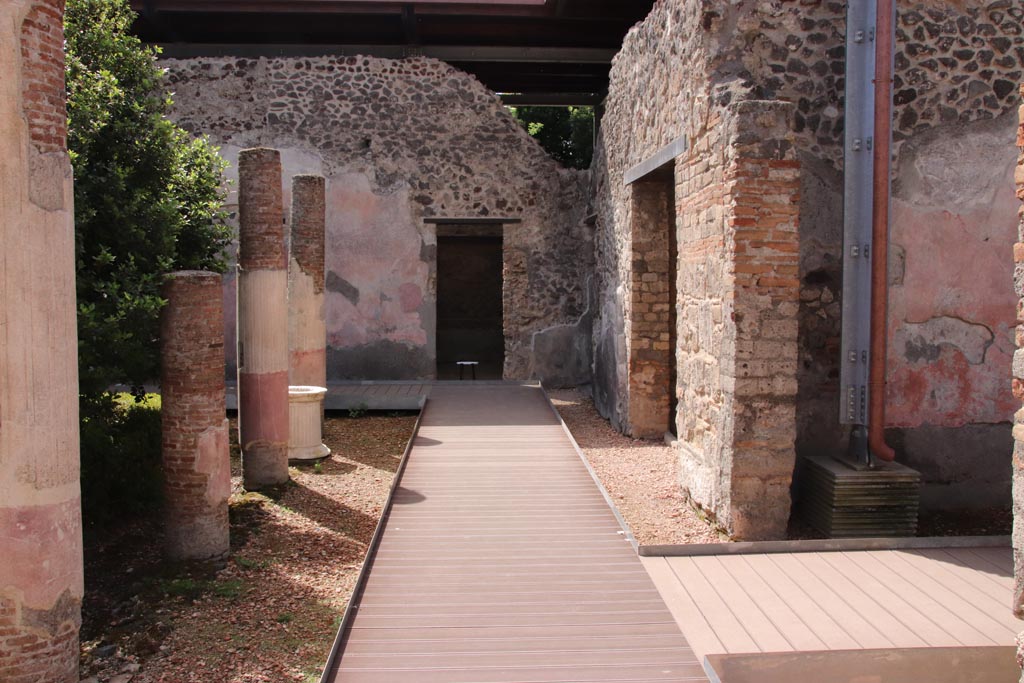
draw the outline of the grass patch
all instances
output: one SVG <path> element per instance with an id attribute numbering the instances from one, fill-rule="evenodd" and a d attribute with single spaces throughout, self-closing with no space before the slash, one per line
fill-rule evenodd
<path id="1" fill-rule="evenodd" d="M 170 579 L 161 579 L 157 581 L 156 586 L 158 590 L 169 596 L 181 598 L 190 602 L 194 602 L 204 596 L 211 595 L 221 598 L 235 600 L 245 592 L 245 585 L 243 581 L 238 579 L 222 581 L 197 579 L 190 577 L 178 577 Z"/>

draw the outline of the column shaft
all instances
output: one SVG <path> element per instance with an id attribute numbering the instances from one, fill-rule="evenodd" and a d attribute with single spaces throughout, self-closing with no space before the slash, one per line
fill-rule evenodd
<path id="1" fill-rule="evenodd" d="M 325 180 L 322 176 L 298 175 L 293 178 L 292 192 L 291 254 L 289 264 L 289 332 L 290 354 L 289 380 L 291 385 L 319 386 L 326 387 L 326 333 L 324 303 L 325 269 Z"/>
<path id="2" fill-rule="evenodd" d="M 240 226 L 238 268 L 238 347 L 237 351 L 239 428 L 244 486 L 250 490 L 288 481 L 287 447 L 288 443 L 288 385 L 287 262 L 284 238 L 280 155 L 276 150 L 257 148 L 242 151 L 239 156 L 239 210 Z"/>
<path id="3" fill-rule="evenodd" d="M 223 556 L 229 552 L 228 498 L 230 494 L 230 465 L 225 400 L 222 283 L 220 275 L 208 272 L 188 271 L 172 274 L 164 287 L 164 297 L 168 302 L 161 319 L 162 365 L 161 391 L 162 403 L 162 446 L 165 500 L 165 551 L 173 559 L 205 559 Z"/>
<path id="4" fill-rule="evenodd" d="M 78 681 L 78 635 L 83 587 L 83 571 L 79 471 L 78 388 L 72 176 L 66 146 L 64 96 L 62 0 L 6 0 L 0 4 L 0 170 L 0 680 L 27 683 L 74 683 Z"/>

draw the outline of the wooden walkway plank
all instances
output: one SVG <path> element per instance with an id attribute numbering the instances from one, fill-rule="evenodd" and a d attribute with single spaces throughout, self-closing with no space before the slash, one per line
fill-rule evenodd
<path id="1" fill-rule="evenodd" d="M 633 550 L 615 516 L 539 386 L 463 384 L 434 386 L 367 570 L 362 590 L 353 599 L 352 614 L 341 635 L 340 652 L 324 680 L 336 683 L 376 683 L 406 681 L 421 683 L 522 683 L 706 681 L 702 667 Z"/>
<path id="2" fill-rule="evenodd" d="M 807 592 L 765 555 L 750 555 L 737 558 L 748 565 L 758 576 L 762 577 L 785 604 L 789 606 L 800 620 L 826 645 L 826 649 L 855 649 L 860 646 L 856 639 L 837 621 L 838 617 L 825 610 L 809 596 Z"/>
<path id="3" fill-rule="evenodd" d="M 998 576 L 1004 577 L 1012 579 L 1014 575 L 1013 556 L 1011 548 L 971 548 L 966 550 L 989 564 Z"/>
<path id="4" fill-rule="evenodd" d="M 977 580 L 975 573 L 968 571 L 964 572 L 962 567 L 949 563 L 932 561 L 915 552 L 907 551 L 892 551 L 893 556 L 908 565 L 912 566 L 933 579 L 947 590 L 968 600 L 977 608 L 989 615 L 997 613 L 1001 609 L 1009 611 L 1011 593 L 999 597 L 997 590 L 993 596 L 989 591 L 987 582 L 983 584 Z M 1003 619 L 996 619 L 997 623 L 1002 623 Z"/>
<path id="5" fill-rule="evenodd" d="M 875 628 L 856 608 L 851 601 L 844 598 L 805 565 L 800 554 L 779 554 L 767 556 L 770 562 L 777 565 L 781 570 L 793 578 L 794 582 L 824 611 L 835 619 L 856 641 L 860 648 L 893 648 L 892 642 Z"/>
<path id="6" fill-rule="evenodd" d="M 660 590 L 661 595 L 677 623 L 684 629 L 687 639 L 697 658 L 702 662 L 705 654 L 725 652 L 725 648 L 711 624 L 707 620 L 669 565 L 666 558 L 653 557 L 641 559 L 645 568 Z"/>
<path id="7" fill-rule="evenodd" d="M 687 557 L 665 558 L 681 585 L 693 599 L 704 618 L 712 627 L 716 636 L 730 652 L 757 652 L 761 651 L 757 643 L 750 635 L 738 617 L 721 598 L 713 586 L 702 573 L 691 558 Z"/>
<path id="8" fill-rule="evenodd" d="M 773 587 L 741 556 L 726 557 L 718 556 L 717 558 L 723 570 L 731 574 L 742 588 L 744 596 L 759 608 L 769 618 L 773 625 L 784 637 L 794 651 L 811 651 L 828 649 L 826 645 L 786 602 L 781 599 Z"/>
<path id="9" fill-rule="evenodd" d="M 986 565 L 979 557 L 953 549 L 924 549 L 908 551 L 931 560 L 951 573 L 961 577 L 999 602 L 1008 604 L 1012 598 L 1014 583 L 1012 579 L 1000 577 L 978 567 Z"/>
<path id="10" fill-rule="evenodd" d="M 972 626 L 965 620 L 939 596 L 922 589 L 919 584 L 903 574 L 894 572 L 887 566 L 868 552 L 848 552 L 848 557 L 863 573 L 878 577 L 895 591 L 915 610 L 929 619 L 947 633 L 955 641 L 954 645 L 971 646 L 984 646 L 991 645 L 992 641 L 980 631 Z"/>
<path id="11" fill-rule="evenodd" d="M 941 638 L 946 635 L 928 620 L 917 618 L 915 610 L 909 609 L 907 604 L 877 581 L 873 583 L 871 577 L 859 576 L 856 569 L 842 553 L 811 553 L 804 562 L 835 589 L 839 591 L 857 606 L 858 611 L 889 638 L 894 646 L 902 648 L 925 647 L 931 645 L 926 636 Z"/>
<path id="12" fill-rule="evenodd" d="M 935 579 L 927 566 L 927 561 L 922 565 L 915 565 L 897 556 L 899 551 L 865 551 L 864 554 L 877 560 L 892 574 L 902 576 L 925 592 L 939 599 L 960 619 L 982 634 L 989 645 L 1001 645 L 1005 639 L 1004 630 L 984 609 L 980 608 L 971 601 Z"/>
<path id="13" fill-rule="evenodd" d="M 737 617 L 741 618 L 743 626 L 762 652 L 793 651 L 793 646 L 777 628 L 741 585 L 728 571 L 718 556 L 693 557 L 693 564 L 713 588 L 722 600 Z"/>

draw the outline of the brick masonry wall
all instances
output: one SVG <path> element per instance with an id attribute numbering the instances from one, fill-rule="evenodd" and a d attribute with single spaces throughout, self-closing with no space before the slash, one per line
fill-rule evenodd
<path id="1" fill-rule="evenodd" d="M 1012 239 L 1013 194 L 1000 182 L 1014 161 L 1001 151 L 1016 104 L 1011 85 L 1024 74 L 1024 10 L 1011 3 L 931 1 L 899 3 L 897 25 L 893 227 L 890 269 L 889 434 L 903 461 L 921 470 L 927 483 L 924 505 L 950 507 L 1004 504 L 1009 497 L 1005 458 L 1013 409 L 1003 388 L 1014 346 L 1006 317 L 1008 264 L 1002 256 Z M 598 307 L 594 334 L 596 403 L 619 428 L 629 431 L 628 343 L 632 314 L 621 283 L 630 283 L 630 201 L 621 174 L 682 134 L 699 141 L 716 114 L 733 103 L 750 99 L 792 103 L 795 158 L 800 161 L 798 357 L 795 361 L 797 452 L 808 456 L 843 452 L 847 433 L 838 422 L 843 170 L 845 2 L 818 0 L 725 4 L 704 0 L 660 0 L 647 19 L 630 32 L 612 68 L 612 83 L 594 175 L 599 230 L 596 237 Z M 704 171 L 720 162 L 711 156 Z"/>
<path id="2" fill-rule="evenodd" d="M 34 3 L 21 25 L 20 47 L 23 62 L 22 105 L 29 128 L 29 135 L 34 146 L 40 153 L 64 152 L 66 143 L 66 124 L 63 37 L 64 0 L 41 0 Z"/>
<path id="3" fill-rule="evenodd" d="M 734 24 L 720 24 L 715 3 L 659 2 L 647 20 L 632 30 L 612 68 L 612 81 L 594 173 L 598 223 L 597 248 L 600 306 L 595 326 L 595 398 L 598 405 L 624 431 L 636 433 L 650 408 L 662 409 L 640 391 L 659 386 L 665 373 L 634 373 L 652 324 L 661 324 L 643 304 L 664 304 L 658 284 L 660 262 L 646 257 L 658 251 L 647 247 L 657 241 L 636 232 L 636 225 L 650 222 L 642 187 L 623 183 L 624 172 L 684 134 L 689 148 L 675 160 L 674 219 L 678 248 L 675 305 L 677 415 L 675 421 L 680 451 L 682 486 L 693 500 L 731 534 L 744 538 L 777 538 L 785 533 L 793 459 L 799 244 L 797 230 L 800 173 L 792 129 L 795 108 L 791 104 L 756 100 L 757 91 L 736 77 L 715 82 L 723 62 L 738 55 L 730 33 Z M 643 292 L 644 276 L 657 291 Z"/>
<path id="4" fill-rule="evenodd" d="M 292 206 L 290 255 L 298 264 L 301 270 L 311 278 L 315 294 L 323 293 L 325 280 L 324 266 L 325 250 L 325 180 L 322 176 L 310 175 L 300 175 L 293 178 L 293 201 Z"/>
<path id="5" fill-rule="evenodd" d="M 392 60 L 364 57 L 328 57 L 307 59 L 196 59 L 164 61 L 175 96 L 174 117 L 190 131 L 209 134 L 232 163 L 240 148 L 264 145 L 282 150 L 287 203 L 293 174 L 318 173 L 327 177 L 326 302 L 328 372 L 331 379 L 408 379 L 433 377 L 436 355 L 436 227 L 423 221 L 425 217 L 508 217 L 521 221 L 507 226 L 504 235 L 506 378 L 541 378 L 548 386 L 571 386 L 590 381 L 592 229 L 584 222 L 589 212 L 588 174 L 561 168 L 512 118 L 498 98 L 473 77 L 439 61 L 423 58 Z M 226 307 L 229 341 L 233 324 L 230 304 Z M 234 297 L 233 283 L 228 280 L 228 302 Z"/>
<path id="6" fill-rule="evenodd" d="M 165 546 L 169 557 L 176 560 L 217 558 L 229 552 L 228 499 L 230 492 L 230 467 L 225 400 L 222 285 L 220 275 L 206 272 L 179 272 L 171 275 L 164 287 L 164 296 L 168 302 L 162 313 L 161 343 L 162 449 L 165 499 Z"/>
<path id="7" fill-rule="evenodd" d="M 248 167 L 249 172 L 239 174 L 239 237 L 238 266 L 244 270 L 283 270 L 287 268 L 287 250 L 284 235 L 280 152 L 265 148 L 253 148 L 240 153 L 239 165 Z"/>
<path id="8" fill-rule="evenodd" d="M 674 336 L 670 327 L 675 324 L 674 303 L 671 276 L 674 235 L 670 235 L 675 217 L 673 178 L 666 181 L 640 181 L 632 185 L 632 224 L 631 307 L 634 317 L 630 325 L 629 358 L 630 434 L 640 438 L 659 438 L 669 429 L 672 382 L 674 375 L 674 352 L 671 341 Z"/>

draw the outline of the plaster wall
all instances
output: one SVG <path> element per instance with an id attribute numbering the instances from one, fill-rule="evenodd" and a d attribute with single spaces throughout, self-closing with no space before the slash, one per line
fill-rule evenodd
<path id="1" fill-rule="evenodd" d="M 302 172 L 326 176 L 326 317 L 328 379 L 427 379 L 434 376 L 436 356 L 436 229 L 425 218 L 516 218 L 504 228 L 504 272 L 505 378 L 537 379 L 558 387 L 589 382 L 590 352 L 590 336 L 588 286 L 592 270 L 592 233 L 584 222 L 588 209 L 587 174 L 561 168 L 513 120 L 498 98 L 473 78 L 439 61 L 417 58 L 398 61 L 364 57 L 300 59 L 197 59 L 164 61 L 175 96 L 174 118 L 189 130 L 211 136 L 233 168 L 240 149 L 261 144 L 281 150 L 286 205 L 290 205 L 291 177 Z M 234 284 L 229 276 L 225 287 L 227 347 L 232 349 Z"/>
<path id="2" fill-rule="evenodd" d="M 66 683 L 78 681 L 78 638 L 83 581 L 79 475 L 78 390 L 72 175 L 65 144 L 62 1 L 56 0 L 11 0 L 0 4 L 0 133 L 0 447 L 0 535 L 4 552 L 0 564 L 0 680 Z"/>

